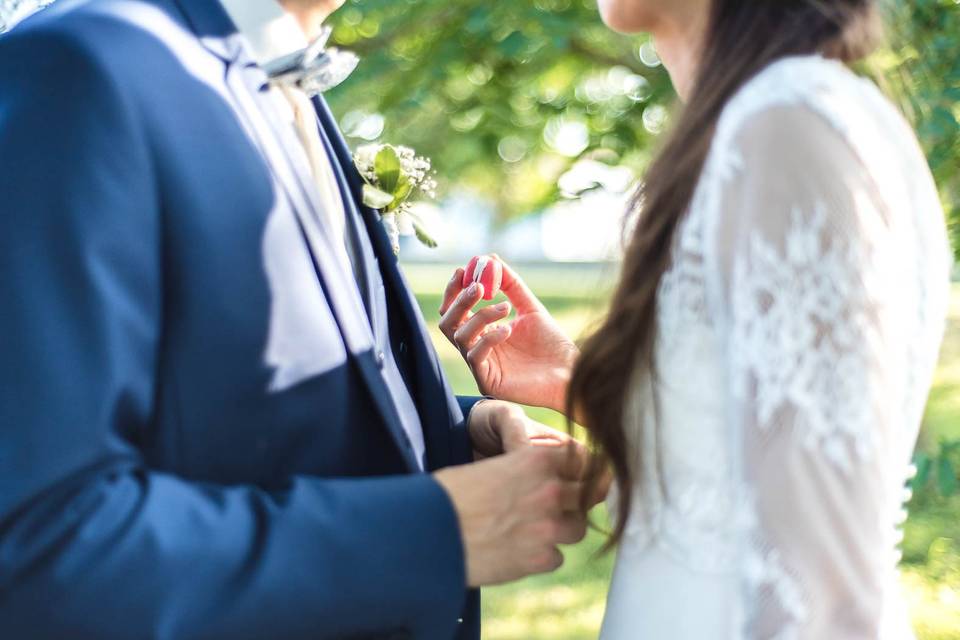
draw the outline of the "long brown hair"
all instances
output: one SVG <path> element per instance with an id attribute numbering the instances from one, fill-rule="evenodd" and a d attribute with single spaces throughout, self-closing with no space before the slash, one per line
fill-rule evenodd
<path id="1" fill-rule="evenodd" d="M 621 540 L 632 502 L 632 481 L 639 471 L 632 459 L 623 414 L 635 371 L 652 376 L 656 296 L 661 279 L 670 265 L 674 236 L 689 207 L 706 158 L 721 111 L 733 94 L 757 73 L 777 59 L 793 55 L 819 54 L 849 63 L 868 55 L 879 34 L 876 0 L 713 0 L 705 41 L 693 90 L 662 150 L 652 164 L 630 205 L 636 214 L 636 227 L 626 248 L 621 275 L 605 320 L 583 345 L 568 393 L 568 415 L 576 415 L 584 425 L 598 455 L 588 477 L 595 486 L 610 467 L 619 483 L 618 518 L 607 548 Z"/>

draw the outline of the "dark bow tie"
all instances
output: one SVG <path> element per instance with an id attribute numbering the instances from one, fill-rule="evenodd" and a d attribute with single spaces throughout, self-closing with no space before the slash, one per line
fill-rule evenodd
<path id="1" fill-rule="evenodd" d="M 335 87 L 344 81 L 355 69 L 359 62 L 359 57 L 353 53 L 326 46 L 332 32 L 331 27 L 325 26 L 318 37 L 306 48 L 265 64 L 263 68 L 272 83 L 296 86 L 312 97 Z"/>

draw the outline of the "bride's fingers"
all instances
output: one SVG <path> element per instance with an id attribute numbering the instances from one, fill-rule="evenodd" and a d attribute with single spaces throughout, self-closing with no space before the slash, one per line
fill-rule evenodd
<path id="1" fill-rule="evenodd" d="M 547 426 L 541 423 L 531 420 L 528 424 L 527 432 L 531 440 L 541 441 L 546 444 L 556 443 L 565 444 L 569 443 L 575 439 L 570 434 Z"/>
<path id="2" fill-rule="evenodd" d="M 499 304 L 486 307 L 478 311 L 468 320 L 461 325 L 454 333 L 454 344 L 464 352 L 469 350 L 489 326 L 507 317 L 510 312 L 510 304 L 505 302 Z"/>
<path id="3" fill-rule="evenodd" d="M 508 339 L 512 332 L 510 325 L 504 325 L 485 333 L 467 353 L 466 358 L 469 365 L 473 368 L 477 367 L 487 359 L 494 348 Z"/>
<path id="4" fill-rule="evenodd" d="M 463 290 L 462 283 L 464 273 L 464 269 L 457 268 L 452 278 L 448 283 L 443 294 L 443 298 L 439 312 L 440 316 L 444 315 L 449 307 L 453 302 L 458 294 Z"/>
<path id="5" fill-rule="evenodd" d="M 471 316 L 471 309 L 479 302 L 483 295 L 483 286 L 478 283 L 473 283 L 467 288 L 460 292 L 441 318 L 439 325 L 442 333 L 455 345 L 454 334 Z"/>
<path id="6" fill-rule="evenodd" d="M 501 291 L 513 304 L 517 309 L 518 313 L 525 314 L 544 310 L 543 305 L 518 274 L 496 254 L 491 255 L 499 261 L 502 267 L 502 278 Z"/>

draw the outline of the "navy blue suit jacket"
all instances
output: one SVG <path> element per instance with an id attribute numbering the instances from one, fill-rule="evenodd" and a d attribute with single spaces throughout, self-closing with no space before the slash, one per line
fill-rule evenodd
<path id="1" fill-rule="evenodd" d="M 262 73 L 243 58 L 238 36 L 216 0 L 69 0 L 28 20 L 0 41 L 0 639 L 363 638 L 478 638 L 477 595 L 466 591 L 463 552 L 455 511 L 439 484 L 415 467 L 372 346 L 358 325 L 356 293 L 332 267 L 307 199 L 279 166 L 249 103 Z M 319 120 L 334 155 L 348 205 L 373 245 L 389 310 L 391 345 L 423 424 L 429 469 L 468 462 L 471 455 L 463 411 L 447 386 L 418 311 L 375 214 L 357 204 L 360 183 L 330 113 L 318 100 Z"/>

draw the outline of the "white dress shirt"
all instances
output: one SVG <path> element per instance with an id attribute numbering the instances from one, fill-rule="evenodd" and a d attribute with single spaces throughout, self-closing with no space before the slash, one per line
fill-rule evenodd
<path id="1" fill-rule="evenodd" d="M 356 262 L 347 234 L 345 209 L 331 163 L 319 136 L 312 104 L 304 92 L 294 87 L 285 87 L 281 90 L 273 87 L 271 95 L 287 122 L 296 132 L 302 144 L 323 205 L 323 211 L 319 212 L 329 227 L 332 237 L 339 240 L 335 244 L 340 258 L 349 269 L 356 274 Z M 261 0 L 257 2 L 246 0 L 221 0 L 223 6 L 247 42 L 256 63 L 263 65 L 308 47 L 308 41 L 298 21 L 273 0 Z"/>
<path id="2" fill-rule="evenodd" d="M 308 44 L 307 38 L 297 20 L 287 12 L 274 0 L 221 0 L 222 5 L 240 32 L 247 41 L 257 62 L 263 64 L 306 48 Z"/>

